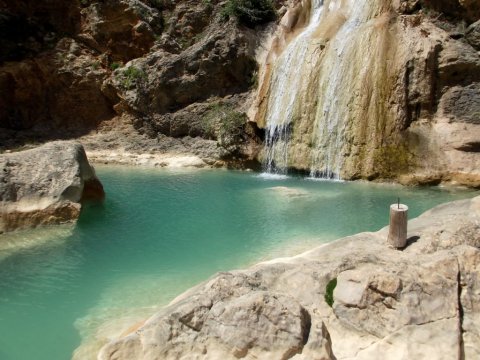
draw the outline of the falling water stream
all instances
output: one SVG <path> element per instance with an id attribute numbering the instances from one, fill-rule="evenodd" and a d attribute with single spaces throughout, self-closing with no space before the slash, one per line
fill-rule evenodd
<path id="1" fill-rule="evenodd" d="M 388 70 L 386 66 L 392 41 L 389 37 L 389 1 L 339 0 L 311 1 L 303 0 L 297 8 L 291 8 L 283 19 L 298 18 L 298 13 L 309 14 L 308 24 L 302 28 L 302 24 L 289 28 L 281 23 L 277 35 L 277 41 L 273 43 L 268 60 L 271 71 L 266 71 L 264 81 L 269 84 L 266 93 L 267 100 L 265 107 L 265 121 L 266 133 L 264 162 L 266 171 L 270 173 L 285 174 L 292 165 L 309 171 L 311 178 L 340 179 L 346 158 L 352 154 L 360 157 L 358 146 L 368 143 L 370 150 L 380 147 L 388 111 L 384 108 L 388 94 Z M 278 44 L 287 44 L 283 49 Z"/>
<path id="2" fill-rule="evenodd" d="M 301 75 L 305 73 L 304 68 L 308 67 L 308 63 L 306 60 L 307 51 L 311 44 L 311 38 L 315 30 L 320 23 L 323 6 L 323 0 L 312 0 L 311 16 L 308 26 L 288 45 L 274 62 L 273 67 L 271 83 L 271 90 L 268 105 L 266 121 L 265 154 L 265 170 L 269 173 L 286 174 L 288 166 L 288 145 L 294 113 L 294 108 L 296 105 L 296 99 L 302 91 L 305 83 L 304 79 Z"/>

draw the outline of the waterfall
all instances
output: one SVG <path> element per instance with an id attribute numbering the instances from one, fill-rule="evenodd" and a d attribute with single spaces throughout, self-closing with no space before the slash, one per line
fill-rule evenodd
<path id="1" fill-rule="evenodd" d="M 318 89 L 318 101 L 313 132 L 310 172 L 311 178 L 322 178 L 339 180 L 343 161 L 342 150 L 344 145 L 347 114 L 349 109 L 339 97 L 349 98 L 348 94 L 342 94 L 348 87 L 348 82 L 353 80 L 358 74 L 352 73 L 357 70 L 350 61 L 355 61 L 354 52 L 357 48 L 351 44 L 356 41 L 356 36 L 362 23 L 360 17 L 366 1 L 350 1 L 350 5 L 347 9 L 343 8 L 343 15 L 346 15 L 346 19 L 334 37 L 330 40 L 323 59 L 322 66 L 319 72 Z M 341 9 L 341 1 L 331 1 L 327 18 L 334 16 L 336 11 Z M 360 73 L 367 69 L 363 68 Z"/>
<path id="2" fill-rule="evenodd" d="M 388 63 L 395 55 L 395 33 L 389 28 L 391 7 L 391 0 L 303 0 L 287 12 L 279 27 L 281 31 L 271 49 L 259 94 L 260 100 L 256 120 L 265 126 L 264 168 L 267 172 L 285 174 L 289 166 L 309 171 L 311 177 L 334 179 L 340 179 L 342 172 L 348 164 L 350 174 L 360 172 L 362 167 L 372 166 L 375 149 L 382 145 L 382 139 L 390 120 L 387 100 L 392 87 Z M 298 18 L 299 13 L 306 18 L 303 24 L 289 27 L 281 24 L 287 16 Z"/>
<path id="3" fill-rule="evenodd" d="M 268 173 L 286 174 L 288 166 L 288 145 L 291 132 L 291 126 L 293 119 L 296 100 L 302 90 L 302 83 L 304 80 L 301 75 L 303 73 L 302 69 L 306 66 L 305 59 L 308 49 L 311 44 L 311 38 L 320 21 L 323 7 L 323 0 L 314 0 L 310 3 L 311 9 L 309 9 L 311 15 L 308 24 L 303 32 L 292 41 L 288 45 L 277 58 L 273 60 L 270 87 L 266 117 L 265 153 L 264 168 Z"/>

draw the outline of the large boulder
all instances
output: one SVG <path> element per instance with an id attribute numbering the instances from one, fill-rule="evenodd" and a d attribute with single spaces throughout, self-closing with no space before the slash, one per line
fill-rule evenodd
<path id="1" fill-rule="evenodd" d="M 78 143 L 64 142 L 54 142 L 34 149 L 0 155 L 0 233 L 25 228 L 34 227 L 40 225 L 64 223 L 76 220 L 79 216 L 81 208 L 81 202 L 88 199 L 99 200 L 103 199 L 104 193 L 103 187 L 89 163 L 82 145 Z"/>
<path id="2" fill-rule="evenodd" d="M 235 359 L 374 359 L 477 359 L 479 355 L 478 344 L 480 337 L 480 299 L 478 281 L 480 274 L 480 196 L 470 200 L 457 201 L 440 206 L 409 222 L 409 239 L 406 249 L 398 250 L 387 247 L 388 227 L 375 233 L 364 233 L 341 239 L 292 258 L 284 258 L 257 265 L 247 270 L 222 273 L 181 295 L 144 323 L 130 329 L 104 346 L 97 357 L 101 360 L 145 359 Z M 327 304 L 325 294 L 335 278 L 337 283 L 332 295 L 333 308 Z"/>

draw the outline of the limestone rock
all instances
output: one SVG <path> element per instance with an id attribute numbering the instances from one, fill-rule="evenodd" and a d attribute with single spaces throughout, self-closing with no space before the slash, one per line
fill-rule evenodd
<path id="1" fill-rule="evenodd" d="M 0 147 L 7 150 L 33 141 L 42 142 L 60 138 L 76 138 L 90 134 L 93 129 L 102 134 L 97 137 L 90 136 L 88 142 L 105 152 L 112 148 L 102 142 L 105 137 L 115 135 L 115 142 L 126 144 L 117 150 L 136 147 L 138 154 L 156 152 L 156 148 L 170 148 L 172 155 L 199 156 L 205 164 L 218 166 L 228 162 L 233 168 L 255 158 L 261 139 L 255 126 L 247 123 L 245 115 L 250 89 L 255 80 L 257 35 L 253 30 L 240 26 L 234 21 L 221 21 L 220 14 L 225 4 L 218 1 L 198 1 L 188 0 L 172 1 L 134 0 L 77 1 L 64 4 L 57 0 L 39 0 L 20 3 L 8 1 L 5 5 L 0 0 L 0 29 L 6 36 L 0 40 L 3 50 L 0 57 Z M 242 124 L 234 128 L 236 136 L 223 136 L 217 132 L 205 131 L 204 114 L 218 104 L 226 104 L 243 120 Z M 111 122 L 124 122 L 122 127 L 130 130 L 102 132 Z M 25 30 L 12 32 L 12 28 Z"/>
<path id="2" fill-rule="evenodd" d="M 452 40 L 449 40 L 443 43 L 442 50 L 439 55 L 438 64 L 439 78 L 441 86 L 450 86 L 458 84 L 462 84 L 465 80 L 471 81 L 480 80 L 480 56 L 472 47 L 461 42 Z"/>
<path id="3" fill-rule="evenodd" d="M 76 220 L 80 213 L 81 201 L 89 199 L 103 199 L 104 195 L 103 186 L 97 178 L 93 169 L 89 164 L 82 145 L 78 143 L 54 142 L 34 149 L 0 155 L 0 205 L 0 233 L 13 230 L 41 225 L 63 223 Z"/>
<path id="4" fill-rule="evenodd" d="M 237 297 L 233 296 L 235 289 L 223 288 L 229 292 L 215 294 L 212 286 L 212 295 L 216 301 L 205 295 L 194 297 L 169 307 L 170 313 L 166 318 L 151 319 L 136 333 L 127 336 L 128 340 L 114 342 L 102 349 L 98 359 L 116 359 L 120 358 L 153 359 L 160 357 L 167 359 L 174 359 L 186 357 L 192 358 L 270 358 L 287 359 L 301 352 L 308 339 L 311 327 L 310 314 L 295 300 L 288 296 L 261 291 L 248 292 Z M 325 331 L 320 333 L 322 341 L 316 347 L 316 358 L 329 359 L 329 342 L 328 335 Z M 179 343 L 186 344 L 186 348 L 175 346 Z M 325 357 L 321 357 L 322 349 Z"/>
<path id="5" fill-rule="evenodd" d="M 126 62 L 132 59 L 140 57 L 146 54 L 154 44 L 155 34 L 161 32 L 162 28 L 162 21 L 160 12 L 156 8 L 151 7 L 140 1 L 130 0 L 113 0 L 115 1 L 100 2 L 94 3 L 82 9 L 83 20 L 81 23 L 81 33 L 80 38 L 96 50 L 102 53 L 108 53 L 110 57 L 110 61 L 117 61 Z"/>
<path id="6" fill-rule="evenodd" d="M 408 246 L 401 251 L 388 248 L 386 241 L 388 229 L 383 229 L 376 233 L 364 233 L 338 240 L 294 257 L 279 259 L 259 264 L 249 269 L 222 273 L 184 293 L 136 330 L 105 345 L 99 355 L 99 359 L 121 359 L 191 358 L 214 359 L 222 358 L 317 359 L 463 359 L 477 359 L 480 319 L 478 279 L 480 275 L 480 197 L 439 206 L 410 221 Z M 324 297 L 326 286 L 332 278 L 337 278 L 333 309 L 326 304 Z"/>
<path id="7" fill-rule="evenodd" d="M 470 45 L 474 47 L 475 49 L 480 51 L 480 20 L 478 20 L 467 28 L 465 35 L 466 39 Z"/>

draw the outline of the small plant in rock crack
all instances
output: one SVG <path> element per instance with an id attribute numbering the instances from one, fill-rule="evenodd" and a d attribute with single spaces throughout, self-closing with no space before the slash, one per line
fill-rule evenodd
<path id="1" fill-rule="evenodd" d="M 121 66 L 122 68 L 122 63 L 118 62 L 113 62 L 110 64 L 110 68 L 113 72 L 114 71 L 120 68 Z"/>
<path id="2" fill-rule="evenodd" d="M 327 304 L 331 307 L 333 306 L 334 301 L 333 292 L 337 284 L 337 278 L 335 278 L 328 282 L 326 288 L 324 297 Z"/>
<path id="3" fill-rule="evenodd" d="M 138 85 L 139 82 L 145 79 L 146 79 L 146 73 L 141 69 L 135 66 L 129 66 L 128 68 L 120 72 L 119 76 L 121 77 L 120 82 L 122 86 L 126 89 L 131 89 L 133 86 Z"/>
<path id="4" fill-rule="evenodd" d="M 275 19 L 277 15 L 272 0 L 228 0 L 221 11 L 221 16 L 224 21 L 232 17 L 236 18 L 241 23 L 247 26 L 252 27 L 259 24 L 262 24 Z"/>

